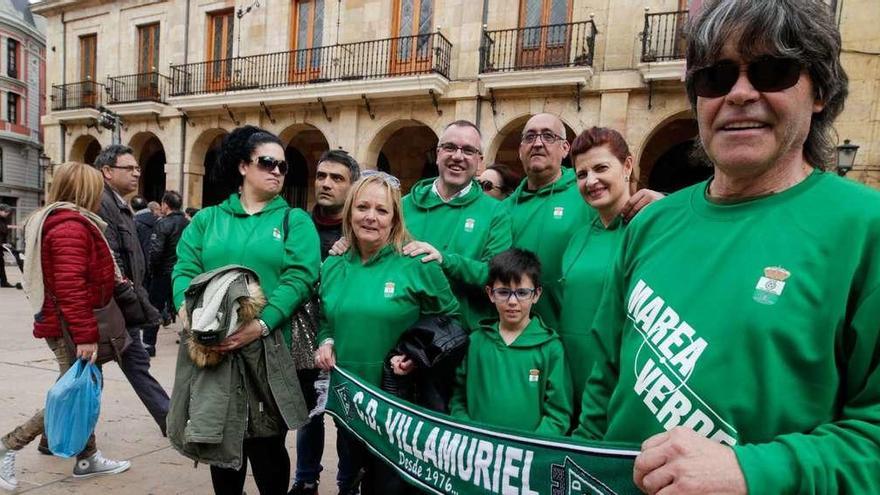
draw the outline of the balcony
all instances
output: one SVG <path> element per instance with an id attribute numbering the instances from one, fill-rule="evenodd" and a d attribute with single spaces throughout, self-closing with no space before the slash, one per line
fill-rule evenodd
<path id="1" fill-rule="evenodd" d="M 171 66 L 170 103 L 179 108 L 197 109 L 226 104 L 230 106 L 253 104 L 257 94 L 260 102 L 297 103 L 312 101 L 319 97 L 325 100 L 360 99 L 362 94 L 391 97 L 430 93 L 443 94 L 448 84 L 452 45 L 440 32 L 428 34 L 351 43 Z"/>
<path id="2" fill-rule="evenodd" d="M 90 80 L 72 83 L 52 86 L 51 105 L 51 111 L 62 111 L 89 108 L 96 109 L 103 104 L 103 98 L 105 90 L 105 85 Z"/>
<path id="3" fill-rule="evenodd" d="M 645 16 L 644 29 L 641 35 L 642 41 L 642 51 L 639 69 L 645 81 L 662 80 L 680 80 L 684 78 L 686 43 L 685 30 L 688 20 L 689 11 L 675 11 L 673 12 L 651 13 L 646 12 Z"/>
<path id="4" fill-rule="evenodd" d="M 165 104 L 170 88 L 171 82 L 170 78 L 155 71 L 120 76 L 108 77 L 107 93 L 108 97 L 108 105 L 112 105 L 115 112 L 123 116 L 140 115 L 159 115 L 166 111 L 170 111 Z"/>
<path id="5" fill-rule="evenodd" d="M 586 84 L 592 75 L 592 69 L 596 31 L 595 24 L 592 19 L 587 21 L 500 30 L 484 31 L 480 51 L 480 78 L 489 89 L 512 88 L 534 86 Z"/>

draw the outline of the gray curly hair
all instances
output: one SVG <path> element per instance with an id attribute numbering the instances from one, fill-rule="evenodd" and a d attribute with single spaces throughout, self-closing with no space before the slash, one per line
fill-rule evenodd
<path id="1" fill-rule="evenodd" d="M 694 87 L 693 72 L 716 62 L 726 42 L 735 41 L 743 59 L 749 60 L 761 55 L 774 55 L 794 58 L 800 61 L 809 73 L 817 98 L 824 102 L 824 110 L 813 114 L 810 129 L 804 145 L 804 157 L 809 164 L 821 169 L 832 160 L 836 138 L 832 126 L 833 122 L 843 109 L 848 90 L 848 78 L 840 62 L 841 38 L 830 9 L 822 0 L 710 0 L 704 4 L 699 14 L 692 20 L 688 30 L 686 91 L 695 113 L 697 98 Z"/>

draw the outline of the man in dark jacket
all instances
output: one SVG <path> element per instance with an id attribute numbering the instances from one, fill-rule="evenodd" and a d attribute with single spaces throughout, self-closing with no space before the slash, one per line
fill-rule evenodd
<path id="1" fill-rule="evenodd" d="M 0 246 L 4 244 L 8 243 L 9 226 L 12 220 L 12 208 L 6 204 L 0 203 Z M 5 260 L 3 254 L 3 249 L 1 246 L 0 249 L 0 287 L 5 288 L 9 288 L 16 287 L 21 289 L 20 283 L 16 286 L 9 283 L 7 277 L 5 269 Z M 17 252 L 10 245 L 11 251 L 16 258 L 16 262 L 18 262 Z"/>
<path id="2" fill-rule="evenodd" d="M 144 197 L 138 195 L 133 197 L 130 202 L 132 210 L 134 211 L 134 219 L 137 230 L 138 239 L 140 243 L 145 257 L 148 257 L 151 236 L 156 223 L 158 221 L 160 208 L 158 203 L 152 201 L 148 203 Z"/>
<path id="3" fill-rule="evenodd" d="M 342 235 L 342 213 L 344 204 L 350 188 L 360 175 L 358 163 L 344 150 L 329 150 L 319 158 L 315 179 L 316 204 L 312 213 L 312 219 L 319 233 L 322 261 L 326 258 L 331 247 Z M 323 415 L 316 415 L 304 426 L 297 431 L 296 473 L 290 495 L 313 495 L 319 493 L 317 488 L 320 473 L 322 469 L 321 462 L 324 444 L 324 430 Z M 298 377 L 309 409 L 315 408 L 316 394 L 314 385 L 320 374 L 318 369 L 298 370 Z"/>
<path id="4" fill-rule="evenodd" d="M 166 191 L 163 196 L 160 211 L 162 215 L 156 224 L 151 235 L 148 250 L 150 281 L 150 302 L 164 314 L 175 315 L 174 306 L 171 300 L 172 293 L 171 286 L 171 273 L 177 260 L 176 249 L 182 233 L 189 222 L 181 210 L 182 200 L 180 194 L 174 191 Z M 145 326 L 143 338 L 148 353 L 151 357 L 155 356 L 155 348 L 158 329 L 158 325 Z"/>
<path id="5" fill-rule="evenodd" d="M 138 239 L 132 210 L 123 198 L 137 189 L 140 170 L 131 148 L 121 145 L 111 145 L 101 151 L 95 162 L 95 167 L 100 170 L 106 181 L 99 214 L 108 225 L 105 234 L 114 256 L 124 276 L 131 281 L 141 303 L 147 322 L 127 322 L 129 333 L 133 340 L 124 353 L 119 365 L 135 391 L 165 435 L 165 420 L 169 405 L 169 397 L 162 387 L 149 372 L 150 363 L 148 354 L 141 341 L 140 332 L 141 324 L 159 321 L 159 313 L 149 302 L 149 298 L 143 286 L 146 268 L 144 253 Z"/>

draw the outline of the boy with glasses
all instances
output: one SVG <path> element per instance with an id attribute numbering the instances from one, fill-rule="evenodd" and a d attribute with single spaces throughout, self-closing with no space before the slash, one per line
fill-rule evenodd
<path id="1" fill-rule="evenodd" d="M 533 252 L 512 248 L 495 256 L 489 263 L 489 281 L 485 289 L 498 314 L 498 319 L 484 320 L 482 326 L 472 333 L 468 353 L 457 373 L 455 390 L 450 405 L 451 415 L 487 424 L 533 432 L 544 435 L 565 435 L 569 428 L 572 411 L 572 387 L 561 341 L 555 331 L 545 326 L 540 317 L 531 317 L 531 308 L 541 297 L 541 264 Z"/>

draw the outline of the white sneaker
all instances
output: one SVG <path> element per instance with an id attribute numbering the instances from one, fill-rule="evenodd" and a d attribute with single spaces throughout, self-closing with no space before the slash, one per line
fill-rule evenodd
<path id="1" fill-rule="evenodd" d="M 7 448 L 0 443 L 0 488 L 10 491 L 14 491 L 18 487 L 18 482 L 15 475 L 15 451 Z"/>
<path id="2" fill-rule="evenodd" d="M 73 477 L 78 478 L 87 478 L 100 475 L 106 475 L 122 473 L 131 467 L 131 463 L 126 460 L 112 460 L 104 458 L 99 450 L 95 454 L 85 459 L 77 460 L 76 464 L 73 471 Z"/>

